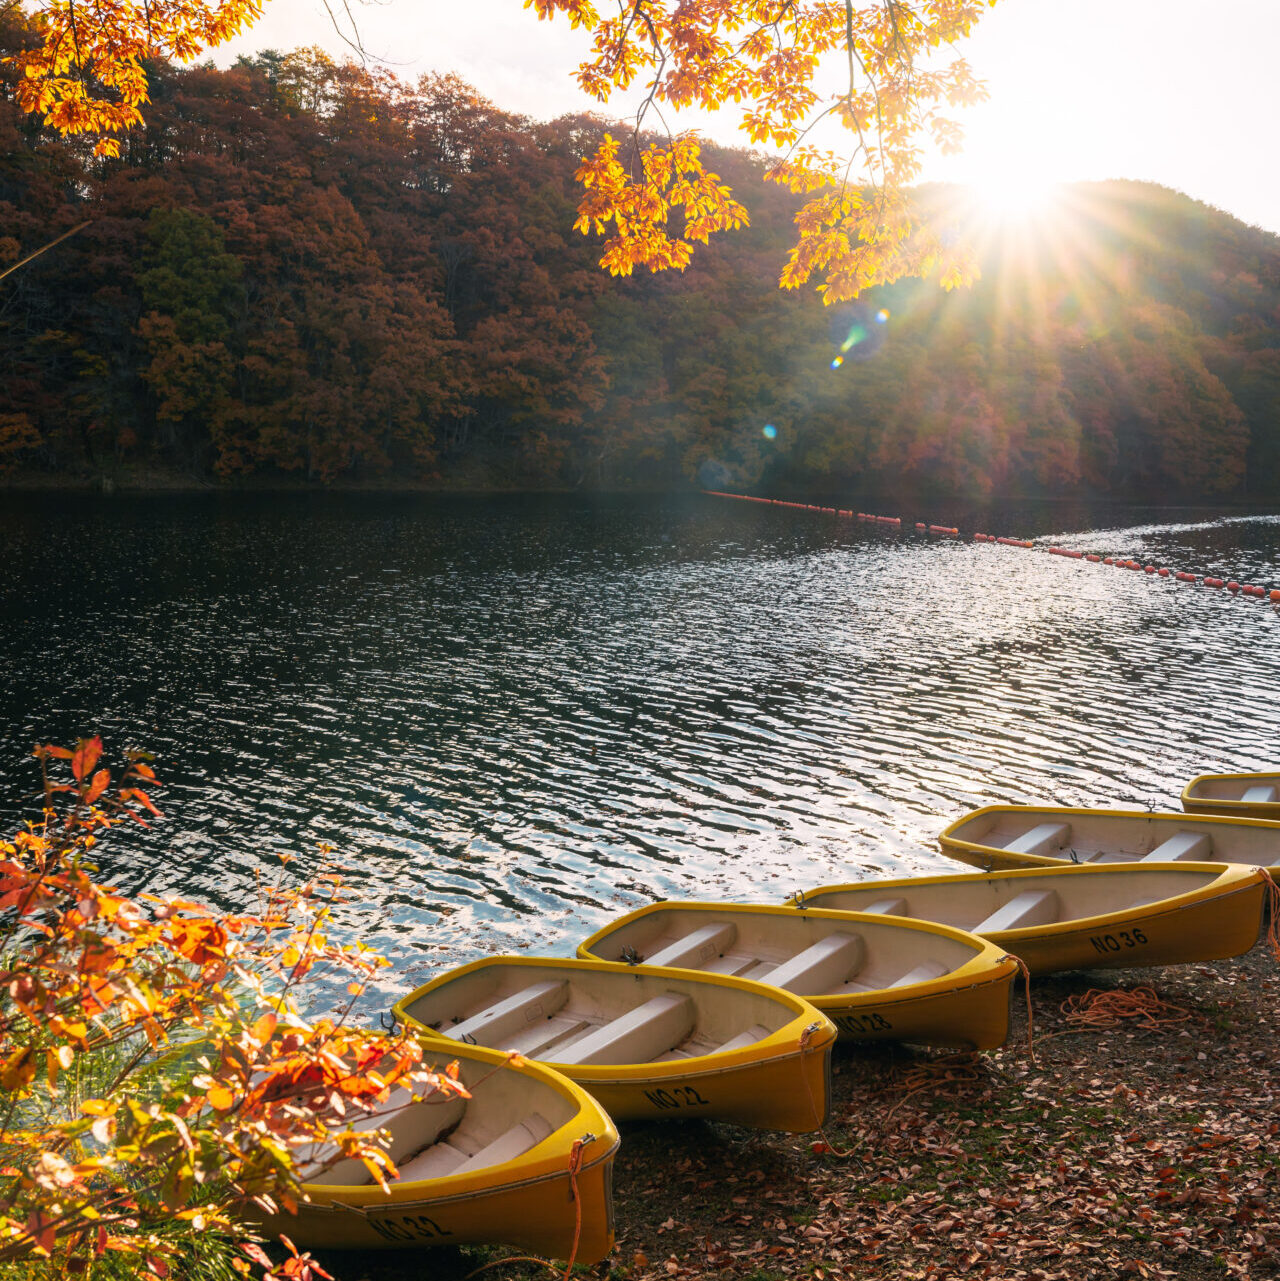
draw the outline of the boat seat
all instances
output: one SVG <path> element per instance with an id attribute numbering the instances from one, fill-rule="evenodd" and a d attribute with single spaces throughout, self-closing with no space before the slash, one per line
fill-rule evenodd
<path id="1" fill-rule="evenodd" d="M 1007 842 L 1003 848 L 1006 852 L 1040 856 L 1047 856 L 1062 848 L 1070 838 L 1071 828 L 1069 824 L 1061 822 L 1045 822 L 1036 826 Z"/>
<path id="2" fill-rule="evenodd" d="M 710 961 L 701 967 L 705 972 L 720 974 L 733 977 L 743 977 L 747 972 L 761 963 L 758 957 L 753 957 L 742 954 L 727 954 Z"/>
<path id="3" fill-rule="evenodd" d="M 928 960 L 915 967 L 888 985 L 892 989 L 937 978 L 947 973 L 947 967 L 939 961 Z"/>
<path id="4" fill-rule="evenodd" d="M 689 995 L 668 993 L 654 998 L 597 1028 L 571 1044 L 556 1058 L 556 1062 L 575 1065 L 635 1063 L 649 1062 L 678 1044 L 692 1032 L 695 1022 L 695 1007 Z"/>
<path id="5" fill-rule="evenodd" d="M 590 1029 L 592 1025 L 586 1020 L 571 1014 L 560 1014 L 528 1025 L 517 1034 L 506 1039 L 503 1048 L 514 1051 L 531 1058 L 546 1058 L 554 1054 L 557 1044 L 567 1042 L 570 1038 Z"/>
<path id="6" fill-rule="evenodd" d="M 810 993 L 819 994 L 829 992 L 852 976 L 862 966 L 865 955 L 865 946 L 861 936 L 842 932 L 834 932 L 765 974 L 759 980 L 776 987 L 802 994 Z"/>
<path id="7" fill-rule="evenodd" d="M 430 1143 L 432 1148 L 446 1146 L 434 1142 L 435 1137 L 457 1125 L 465 1116 L 466 1100 L 453 1096 L 436 1103 L 425 1101 L 415 1104 L 410 1090 L 400 1087 L 392 1091 L 387 1101 L 375 1111 L 352 1122 L 351 1129 L 360 1132 L 385 1127 L 391 1135 L 387 1154 L 397 1163 Z M 332 1159 L 339 1153 L 336 1145 L 327 1141 L 314 1144 L 300 1150 L 295 1157 L 295 1166 L 302 1181 L 313 1181 L 333 1185 L 359 1185 L 372 1181 L 364 1162 L 354 1158 Z"/>
<path id="8" fill-rule="evenodd" d="M 855 910 L 871 914 L 900 915 L 908 915 L 908 906 L 906 898 L 898 897 L 878 900 Z"/>
<path id="9" fill-rule="evenodd" d="M 398 1167 L 401 1179 L 417 1181 L 445 1177 L 458 1171 L 469 1159 L 466 1152 L 446 1141 L 434 1144 Z"/>
<path id="10" fill-rule="evenodd" d="M 700 969 L 708 961 L 723 954 L 736 938 L 736 927 L 730 923 L 713 923 L 702 927 L 645 958 L 645 964 L 656 966 L 670 966 Z"/>
<path id="11" fill-rule="evenodd" d="M 1277 798 L 1275 786 L 1267 785 L 1256 785 L 1248 788 L 1243 794 L 1241 800 L 1247 803 L 1274 803 Z"/>
<path id="12" fill-rule="evenodd" d="M 510 1161 L 530 1150 L 553 1132 L 553 1126 L 538 1113 L 533 1113 L 470 1156 L 448 1143 L 436 1143 L 399 1167 L 400 1180 L 417 1181 L 499 1164 Z"/>
<path id="13" fill-rule="evenodd" d="M 1212 841 L 1208 835 L 1193 831 L 1182 831 L 1167 839 L 1142 858 L 1140 862 L 1190 861 L 1211 859 L 1213 851 Z"/>
<path id="14" fill-rule="evenodd" d="M 721 1053 L 743 1048 L 756 1043 L 769 1035 L 769 1029 L 761 1025 L 755 1025 L 716 1047 L 714 1052 Z"/>
<path id="15" fill-rule="evenodd" d="M 1057 920 L 1060 913 L 1059 896 L 1055 890 L 1023 891 L 970 929 L 973 933 L 987 934 L 1047 924 Z"/>
<path id="16" fill-rule="evenodd" d="M 569 992 L 568 980 L 558 979 L 534 984 L 502 999 L 455 1025 L 441 1028 L 442 1032 L 454 1039 L 495 1047 L 537 1020 L 549 1017 L 567 1003 Z"/>

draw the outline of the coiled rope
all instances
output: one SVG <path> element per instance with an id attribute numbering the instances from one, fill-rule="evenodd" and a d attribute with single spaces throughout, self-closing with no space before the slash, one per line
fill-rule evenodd
<path id="1" fill-rule="evenodd" d="M 1137 1027 L 1143 1030 L 1153 1030 L 1188 1021 L 1192 1018 L 1191 1012 L 1162 998 L 1151 987 L 1141 986 L 1131 989 L 1098 990 L 1092 988 L 1082 994 L 1073 995 L 1063 1002 L 1061 1009 L 1067 1022 L 1083 1029 L 1103 1030 L 1118 1027 L 1126 1020 L 1134 1020 Z"/>

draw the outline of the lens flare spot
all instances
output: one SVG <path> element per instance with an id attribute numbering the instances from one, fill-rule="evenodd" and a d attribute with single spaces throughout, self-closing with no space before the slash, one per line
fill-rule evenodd
<path id="1" fill-rule="evenodd" d="M 773 424 L 766 424 L 762 429 L 762 433 L 765 438 L 769 440 L 775 440 L 778 434 L 778 429 Z"/>
<path id="2" fill-rule="evenodd" d="M 875 318 L 878 324 L 883 324 L 887 323 L 890 317 L 890 311 L 886 308 L 881 308 L 876 314 Z"/>
<path id="3" fill-rule="evenodd" d="M 838 369 L 843 365 L 843 356 L 836 356 L 831 362 L 831 367 L 833 370 Z"/>
<path id="4" fill-rule="evenodd" d="M 866 330 L 860 325 L 854 325 L 850 330 L 845 340 L 841 346 L 841 352 L 846 353 L 853 347 L 864 340 L 867 335 Z"/>

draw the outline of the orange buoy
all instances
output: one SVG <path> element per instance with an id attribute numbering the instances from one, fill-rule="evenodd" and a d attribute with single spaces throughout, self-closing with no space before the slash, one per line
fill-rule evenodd
<path id="1" fill-rule="evenodd" d="M 1234 592 L 1239 591 L 1241 586 L 1236 580 L 1229 580 L 1226 584 L 1227 589 Z"/>
<path id="2" fill-rule="evenodd" d="M 931 524 L 928 527 L 929 532 L 939 534 L 952 536 L 958 535 L 959 531 L 957 527 L 945 527 Z"/>
<path id="3" fill-rule="evenodd" d="M 1156 571 L 1156 567 L 1153 565 L 1148 565 L 1144 567 L 1144 572 L 1148 574 L 1154 574 Z"/>
<path id="4" fill-rule="evenodd" d="M 1271 589 L 1269 595 L 1269 599 L 1273 602 L 1280 602 L 1280 590 Z"/>
<path id="5" fill-rule="evenodd" d="M 1159 576 L 1166 578 L 1170 576 L 1170 571 L 1166 568 L 1160 568 L 1157 572 Z"/>
<path id="6" fill-rule="evenodd" d="M 1209 577 L 1205 577 L 1202 581 L 1204 586 L 1215 588 L 1221 588 L 1226 586 L 1225 581 L 1219 578 Z"/>
<path id="7" fill-rule="evenodd" d="M 1092 563 L 1100 563 L 1102 558 L 1097 555 L 1093 554 L 1086 554 L 1085 559 Z"/>
<path id="8" fill-rule="evenodd" d="M 1176 575 L 1177 580 L 1181 581 L 1194 583 L 1198 581 L 1196 575 L 1184 572 L 1178 572 Z"/>

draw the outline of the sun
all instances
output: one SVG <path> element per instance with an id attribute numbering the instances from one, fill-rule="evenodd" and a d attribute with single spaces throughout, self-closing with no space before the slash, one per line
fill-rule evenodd
<path id="1" fill-rule="evenodd" d="M 1023 226 L 1042 220 L 1053 212 L 1060 199 L 1060 184 L 1014 166 L 981 176 L 967 184 L 975 215 L 986 223 L 1003 226 Z"/>

